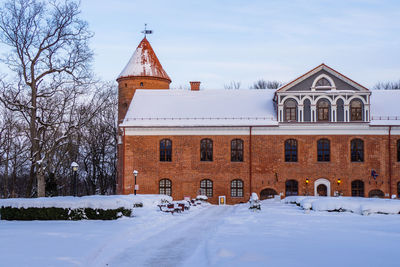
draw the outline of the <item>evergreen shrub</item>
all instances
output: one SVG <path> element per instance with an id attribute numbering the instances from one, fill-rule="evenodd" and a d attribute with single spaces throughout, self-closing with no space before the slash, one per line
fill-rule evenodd
<path id="1" fill-rule="evenodd" d="M 120 218 L 124 216 L 130 217 L 132 213 L 131 209 L 120 208 L 116 209 L 103 209 L 81 208 L 76 209 L 66 208 L 57 208 L 53 207 L 47 208 L 23 208 L 5 207 L 1 207 L 0 212 L 1 220 L 80 220 L 84 219 L 93 220 L 114 220 Z"/>

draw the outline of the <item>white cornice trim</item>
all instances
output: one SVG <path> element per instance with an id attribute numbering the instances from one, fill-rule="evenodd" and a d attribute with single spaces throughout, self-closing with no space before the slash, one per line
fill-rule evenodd
<path id="1" fill-rule="evenodd" d="M 371 127 L 367 124 L 363 124 L 353 124 L 349 125 L 337 124 L 333 125 L 329 124 L 325 125 L 315 125 L 310 124 L 304 125 L 290 125 L 280 124 L 279 127 L 252 127 L 252 135 L 288 135 L 292 136 L 301 135 L 323 135 L 327 136 L 332 135 L 388 135 L 388 126 Z M 249 127 L 181 127 L 177 128 L 126 128 L 125 132 L 127 136 L 183 136 L 226 135 L 249 135 Z M 392 129 L 391 135 L 400 135 L 400 127 L 396 127 Z"/>

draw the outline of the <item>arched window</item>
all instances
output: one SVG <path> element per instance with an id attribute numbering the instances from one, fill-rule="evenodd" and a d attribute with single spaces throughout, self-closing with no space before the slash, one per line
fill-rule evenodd
<path id="1" fill-rule="evenodd" d="M 206 179 L 202 180 L 201 179 L 200 186 L 200 194 L 208 197 L 212 197 L 213 195 L 213 184 L 212 180 Z"/>
<path id="2" fill-rule="evenodd" d="M 330 161 L 330 141 L 327 139 L 321 139 L 317 141 L 317 155 L 318 161 L 322 161 L 322 162 L 326 161 Z"/>
<path id="3" fill-rule="evenodd" d="M 233 139 L 231 142 L 231 161 L 234 162 L 242 162 L 243 160 L 243 140 L 239 139 Z"/>
<path id="4" fill-rule="evenodd" d="M 351 188 L 352 196 L 355 197 L 364 197 L 364 182 L 360 180 L 356 180 L 351 183 Z"/>
<path id="5" fill-rule="evenodd" d="M 243 181 L 239 179 L 236 179 L 231 181 L 231 197 L 243 197 Z"/>
<path id="6" fill-rule="evenodd" d="M 172 161 L 172 141 L 168 139 L 164 139 L 160 141 L 160 161 Z"/>
<path id="7" fill-rule="evenodd" d="M 279 195 L 278 194 L 274 189 L 270 188 L 265 188 L 267 189 L 263 189 L 260 193 L 260 200 L 274 198 L 275 195 Z"/>
<path id="8" fill-rule="evenodd" d="M 375 190 L 371 190 L 368 195 L 369 198 L 384 198 L 384 192 L 378 189 L 373 189 Z"/>
<path id="9" fill-rule="evenodd" d="M 329 83 L 328 79 L 324 78 L 322 78 L 318 80 L 315 86 L 318 87 L 330 87 L 332 86 L 330 82 Z"/>
<path id="10" fill-rule="evenodd" d="M 309 99 L 305 99 L 303 103 L 304 113 L 304 121 L 306 122 L 310 122 L 311 120 L 311 103 Z"/>
<path id="11" fill-rule="evenodd" d="M 297 140 L 293 139 L 289 139 L 285 141 L 285 161 L 288 162 L 297 162 Z"/>
<path id="12" fill-rule="evenodd" d="M 317 121 L 329 121 L 330 119 L 330 102 L 326 99 L 322 99 L 318 101 L 317 106 Z"/>
<path id="13" fill-rule="evenodd" d="M 350 115 L 351 113 L 350 120 L 353 121 L 362 121 L 363 119 L 363 104 L 360 99 L 355 99 L 351 101 L 350 106 Z"/>
<path id="14" fill-rule="evenodd" d="M 170 196 L 172 195 L 172 184 L 171 180 L 167 179 L 161 179 L 159 182 L 159 193 L 162 194 Z"/>
<path id="15" fill-rule="evenodd" d="M 201 140 L 200 149 L 200 153 L 201 161 L 212 161 L 213 159 L 213 141 L 210 139 L 203 139 Z"/>
<path id="16" fill-rule="evenodd" d="M 400 162 L 400 139 L 398 140 L 397 141 L 397 161 Z"/>
<path id="17" fill-rule="evenodd" d="M 338 99 L 336 102 L 337 112 L 337 121 L 339 122 L 343 122 L 344 120 L 344 101 L 342 99 Z"/>
<path id="18" fill-rule="evenodd" d="M 285 188 L 286 196 L 297 196 L 298 194 L 298 182 L 295 180 L 287 180 L 285 184 Z"/>
<path id="19" fill-rule="evenodd" d="M 285 101 L 284 106 L 284 115 L 285 121 L 297 121 L 297 102 L 293 99 L 289 99 Z"/>
<path id="20" fill-rule="evenodd" d="M 363 162 L 364 160 L 364 144 L 363 140 L 359 139 L 354 139 L 352 140 L 351 141 L 351 161 L 354 162 Z"/>

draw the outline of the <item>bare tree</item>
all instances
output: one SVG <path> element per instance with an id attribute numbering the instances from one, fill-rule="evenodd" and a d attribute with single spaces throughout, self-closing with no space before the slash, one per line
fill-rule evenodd
<path id="1" fill-rule="evenodd" d="M 87 23 L 79 18 L 79 3 L 73 0 L 67 1 L 9 0 L 0 8 L 0 41 L 10 47 L 11 51 L 2 60 L 16 75 L 15 81 L 1 87 L 0 98 L 1 102 L 10 110 L 14 112 L 19 112 L 29 126 L 30 156 L 31 163 L 30 178 L 27 191 L 29 195 L 35 176 L 37 180 L 37 196 L 45 196 L 45 169 L 50 164 L 51 155 L 55 153 L 59 146 L 63 145 L 69 134 L 80 126 L 81 121 L 77 121 L 72 116 L 77 107 L 77 100 L 85 91 L 86 85 L 91 79 L 90 63 L 92 58 L 92 52 L 88 46 L 88 41 L 93 35 L 88 29 Z"/>
<path id="2" fill-rule="evenodd" d="M 381 90 L 400 90 L 400 80 L 396 82 L 381 82 L 377 83 L 374 87 L 374 89 Z"/>
<path id="3" fill-rule="evenodd" d="M 86 194 L 111 194 L 115 193 L 116 187 L 116 164 L 117 130 L 117 92 L 115 86 L 109 85 L 105 92 L 103 99 L 103 107 L 91 120 L 86 126 L 81 129 L 80 152 L 80 161 L 84 167 L 82 175 L 86 190 Z"/>
<path id="4" fill-rule="evenodd" d="M 230 84 L 228 84 L 224 85 L 224 88 L 227 89 L 240 89 L 241 85 L 241 82 L 233 81 L 231 81 Z"/>
<path id="5" fill-rule="evenodd" d="M 273 80 L 275 81 L 266 81 L 262 79 L 261 79 L 257 81 L 249 88 L 252 89 L 277 89 L 283 85 L 283 83 Z"/>

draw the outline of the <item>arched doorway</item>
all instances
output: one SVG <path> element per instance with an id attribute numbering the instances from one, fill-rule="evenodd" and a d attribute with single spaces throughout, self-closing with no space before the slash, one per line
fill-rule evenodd
<path id="1" fill-rule="evenodd" d="M 274 198 L 275 195 L 279 195 L 278 194 L 274 189 L 270 188 L 265 188 L 267 189 L 263 189 L 260 193 L 260 200 Z"/>
<path id="2" fill-rule="evenodd" d="M 317 186 L 317 192 L 318 196 L 327 196 L 327 186 L 325 184 L 321 184 Z"/>
<path id="3" fill-rule="evenodd" d="M 360 180 L 354 180 L 353 182 L 352 180 L 351 186 L 352 196 L 355 197 L 364 197 L 364 182 Z"/>
<path id="4" fill-rule="evenodd" d="M 285 196 L 297 196 L 298 194 L 298 182 L 295 180 L 287 180 L 285 184 Z"/>
<path id="5" fill-rule="evenodd" d="M 330 181 L 324 178 L 320 178 L 314 182 L 314 195 L 317 196 L 331 196 L 331 188 Z"/>
<path id="6" fill-rule="evenodd" d="M 373 189 L 375 190 L 371 190 L 368 195 L 369 198 L 384 198 L 384 192 L 378 189 Z"/>

